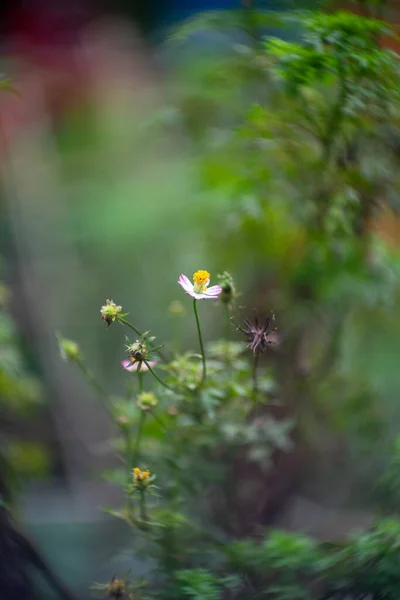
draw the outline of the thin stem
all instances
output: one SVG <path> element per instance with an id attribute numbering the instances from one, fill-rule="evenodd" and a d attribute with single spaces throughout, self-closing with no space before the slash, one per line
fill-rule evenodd
<path id="1" fill-rule="evenodd" d="M 257 372 L 259 360 L 259 352 L 256 352 L 254 355 L 253 367 L 252 372 L 253 392 L 254 398 L 257 394 L 258 388 L 258 376 Z"/>
<path id="2" fill-rule="evenodd" d="M 136 436 L 135 445 L 132 455 L 131 466 L 130 464 L 129 470 L 138 464 L 139 459 L 140 455 L 140 445 L 143 425 L 145 417 L 145 412 L 141 410 L 139 419 L 137 432 Z"/>
<path id="3" fill-rule="evenodd" d="M 139 370 L 138 374 L 139 392 L 140 393 L 144 392 L 143 391 L 143 372 L 142 374 Z"/>
<path id="4" fill-rule="evenodd" d="M 225 305 L 226 317 L 226 338 L 229 342 L 231 330 L 230 323 L 231 323 L 230 318 L 230 314 L 229 305 L 227 304 Z"/>
<path id="5" fill-rule="evenodd" d="M 145 491 L 141 491 L 140 494 L 140 518 L 144 526 L 145 523 L 146 525 L 147 519 L 146 508 L 145 495 Z"/>
<path id="6" fill-rule="evenodd" d="M 143 334 L 133 325 L 127 320 L 126 319 L 122 317 L 118 317 L 118 321 L 122 324 L 128 327 L 134 331 L 141 338 Z M 159 349 L 157 352 L 160 357 L 164 362 L 168 362 L 168 360 L 165 355 L 166 354 L 162 353 Z M 149 343 L 150 348 L 154 348 L 154 345 Z"/>
<path id="7" fill-rule="evenodd" d="M 102 386 L 99 382 L 94 374 L 80 358 L 76 359 L 76 364 L 83 374 L 87 381 L 92 387 L 101 399 L 104 408 L 109 416 L 112 416 L 112 413 L 109 402 L 109 397 L 107 392 Z"/>
<path id="8" fill-rule="evenodd" d="M 118 316 L 118 321 L 124 325 L 125 325 L 131 329 L 140 337 L 142 336 L 142 333 L 133 325 L 127 320 L 125 318 L 119 317 Z"/>
<path id="9" fill-rule="evenodd" d="M 206 364 L 205 355 L 202 337 L 199 319 L 197 310 L 197 306 L 196 299 L 194 299 L 193 304 L 194 312 L 196 320 L 197 327 L 200 346 L 202 357 L 203 370 L 202 374 L 202 378 L 200 382 L 199 387 L 205 382 L 207 373 L 206 372 Z"/>
<path id="10" fill-rule="evenodd" d="M 132 443 L 132 434 L 130 424 L 128 429 L 124 430 L 126 446 L 126 452 L 127 480 L 128 490 L 132 479 L 133 458 Z M 131 494 L 128 494 L 128 505 L 131 512 L 133 507 Z"/>
<path id="11" fill-rule="evenodd" d="M 170 391 L 174 392 L 175 390 L 172 388 L 162 380 L 160 378 L 155 372 L 150 365 L 148 361 L 144 361 L 147 367 L 150 372 L 160 384 L 164 386 L 165 388 L 170 390 Z"/>

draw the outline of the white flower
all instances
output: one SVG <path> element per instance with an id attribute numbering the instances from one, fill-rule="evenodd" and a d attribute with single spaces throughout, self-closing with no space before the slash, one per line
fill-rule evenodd
<path id="1" fill-rule="evenodd" d="M 178 282 L 187 294 L 191 296 L 197 300 L 202 299 L 216 299 L 222 291 L 221 286 L 217 285 L 208 288 L 210 280 L 210 274 L 204 270 L 200 270 L 193 274 L 193 285 L 188 277 L 183 274 L 179 277 Z"/>

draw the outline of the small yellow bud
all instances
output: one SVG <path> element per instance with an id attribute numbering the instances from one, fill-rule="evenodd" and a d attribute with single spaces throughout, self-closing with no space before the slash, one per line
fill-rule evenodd
<path id="1" fill-rule="evenodd" d="M 135 485 L 139 490 L 143 490 L 149 485 L 150 481 L 150 471 L 148 470 L 141 470 L 140 468 L 136 467 L 133 470 L 133 481 Z"/>

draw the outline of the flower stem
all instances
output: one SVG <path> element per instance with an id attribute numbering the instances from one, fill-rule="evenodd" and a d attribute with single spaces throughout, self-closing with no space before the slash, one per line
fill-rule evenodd
<path id="1" fill-rule="evenodd" d="M 230 337 L 231 330 L 230 327 L 230 310 L 228 304 L 225 305 L 226 317 L 226 340 L 229 341 Z"/>
<path id="2" fill-rule="evenodd" d="M 142 333 L 132 324 L 129 321 L 122 317 L 118 317 L 118 321 L 124 325 L 125 325 L 131 329 L 140 337 L 142 336 Z"/>
<path id="3" fill-rule="evenodd" d="M 147 521 L 148 521 L 146 509 L 146 501 L 145 497 L 146 493 L 144 490 L 140 492 L 140 518 L 142 526 L 146 527 L 147 529 Z"/>
<path id="4" fill-rule="evenodd" d="M 112 412 L 110 406 L 108 393 L 102 386 L 99 382 L 96 377 L 81 358 L 77 358 L 75 362 L 87 381 L 98 395 L 101 400 L 102 404 L 108 415 L 108 416 L 112 416 Z"/>
<path id="5" fill-rule="evenodd" d="M 199 387 L 203 385 L 206 379 L 207 372 L 206 371 L 206 364 L 205 355 L 202 337 L 199 319 L 198 315 L 196 299 L 194 299 L 193 302 L 194 313 L 195 315 L 197 327 L 200 346 L 202 357 L 202 362 L 203 366 L 202 377 L 200 382 Z"/>
<path id="6" fill-rule="evenodd" d="M 255 398 L 256 397 L 258 389 L 258 379 L 257 372 L 259 360 L 259 352 L 256 352 L 254 355 L 253 367 L 252 372 L 253 390 L 253 394 Z"/>
<path id="7" fill-rule="evenodd" d="M 151 374 L 154 376 L 157 381 L 167 389 L 173 392 L 175 391 L 167 384 L 162 380 L 159 377 L 155 372 L 150 365 L 148 361 L 144 361 L 144 362 L 146 365 Z"/>
<path id="8" fill-rule="evenodd" d="M 118 317 L 118 321 L 122 324 L 128 327 L 134 331 L 141 338 L 143 334 L 133 325 L 127 320 L 126 319 L 122 317 Z M 164 354 L 159 350 L 157 350 L 157 352 L 160 357 L 164 362 L 168 362 L 168 360 Z M 153 344 L 149 344 L 150 348 L 155 346 Z"/>
<path id="9" fill-rule="evenodd" d="M 168 431 L 167 427 L 163 421 L 156 415 L 154 411 L 152 411 L 151 414 L 155 421 L 166 431 Z"/>
<path id="10" fill-rule="evenodd" d="M 139 370 L 138 372 L 138 377 L 139 389 L 139 393 L 142 393 L 143 391 L 143 375 Z"/>
<path id="11" fill-rule="evenodd" d="M 125 435 L 126 451 L 127 481 L 128 489 L 131 482 L 132 476 L 133 460 L 132 441 L 132 434 L 130 426 L 124 433 Z M 132 496 L 128 493 L 128 505 L 131 512 L 133 507 L 132 500 Z"/>
<path id="12" fill-rule="evenodd" d="M 130 471 L 134 465 L 138 465 L 140 454 L 140 445 L 145 415 L 144 411 L 141 411 L 140 414 L 134 449 L 132 455 L 131 465 L 128 466 Z"/>

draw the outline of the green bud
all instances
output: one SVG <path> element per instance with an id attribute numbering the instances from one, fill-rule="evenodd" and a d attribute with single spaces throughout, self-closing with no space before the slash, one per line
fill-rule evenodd
<path id="1" fill-rule="evenodd" d="M 144 411 L 149 411 L 156 407 L 158 403 L 158 400 L 155 395 L 151 392 L 143 392 L 137 396 L 137 400 L 136 402 L 138 407 L 142 409 Z"/>
<path id="2" fill-rule="evenodd" d="M 59 344 L 60 352 L 62 359 L 68 362 L 75 362 L 80 359 L 81 356 L 80 349 L 77 343 L 71 340 L 59 337 L 58 340 Z"/>
<path id="3" fill-rule="evenodd" d="M 221 301 L 225 304 L 230 304 L 234 299 L 236 295 L 236 291 L 233 278 L 229 272 L 225 271 L 222 275 L 218 275 L 218 280 L 220 285 L 222 289 L 220 296 Z"/>
<path id="4" fill-rule="evenodd" d="M 105 305 L 102 306 L 100 310 L 102 318 L 109 327 L 120 315 L 122 310 L 122 306 L 117 305 L 111 300 L 107 300 Z"/>

